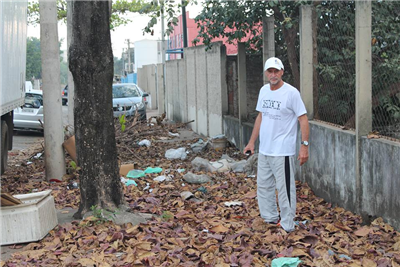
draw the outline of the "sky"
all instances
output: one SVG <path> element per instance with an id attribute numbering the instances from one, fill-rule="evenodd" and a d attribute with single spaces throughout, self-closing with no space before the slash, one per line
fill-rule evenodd
<path id="1" fill-rule="evenodd" d="M 127 16 L 132 22 L 125 26 L 118 26 L 115 30 L 111 31 L 111 37 L 113 52 L 114 56 L 120 58 L 122 53 L 123 49 L 127 49 L 128 45 L 126 40 L 129 39 L 132 47 L 132 44 L 136 41 L 145 39 L 156 40 L 161 40 L 161 23 L 159 19 L 154 29 L 154 35 L 147 34 L 143 35 L 143 28 L 146 26 L 150 19 L 148 16 L 134 13 Z M 67 50 L 67 27 L 65 23 L 59 21 L 58 26 L 58 30 L 59 40 L 62 40 L 61 50 Z M 28 37 L 33 37 L 40 38 L 40 25 L 29 25 L 27 31 Z M 201 9 L 201 5 L 193 6 L 189 5 L 186 10 L 189 11 L 190 17 L 194 17 Z"/>

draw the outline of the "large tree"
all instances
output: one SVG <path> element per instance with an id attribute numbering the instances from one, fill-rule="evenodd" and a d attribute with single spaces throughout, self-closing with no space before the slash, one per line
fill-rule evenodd
<path id="1" fill-rule="evenodd" d="M 75 86 L 75 107 L 74 111 L 75 121 L 74 125 L 76 138 L 77 159 L 81 168 L 80 183 L 81 200 L 79 210 L 75 215 L 76 219 L 80 217 L 94 206 L 109 210 L 114 210 L 124 205 L 122 186 L 120 180 L 118 167 L 112 104 L 113 58 L 110 31 L 110 1 L 99 0 L 93 1 L 73 1 L 72 6 L 72 14 L 74 22 L 72 26 L 72 38 L 69 50 L 70 59 L 69 67 L 73 75 Z"/>
<path id="2" fill-rule="evenodd" d="M 28 37 L 27 40 L 27 44 L 26 65 L 26 80 L 30 80 L 34 78 L 39 79 L 41 78 L 41 54 L 40 41 L 38 38 L 32 37 Z"/>

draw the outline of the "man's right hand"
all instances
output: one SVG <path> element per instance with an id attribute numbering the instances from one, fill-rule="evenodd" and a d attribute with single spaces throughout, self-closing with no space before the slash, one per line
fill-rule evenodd
<path id="1" fill-rule="evenodd" d="M 245 148 L 244 147 L 243 153 L 247 155 L 248 151 L 249 153 L 249 150 L 251 155 L 254 154 L 254 144 L 249 143 Z"/>

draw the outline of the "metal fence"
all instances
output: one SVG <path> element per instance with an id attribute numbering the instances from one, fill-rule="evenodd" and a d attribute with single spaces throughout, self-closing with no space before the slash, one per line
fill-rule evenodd
<path id="1" fill-rule="evenodd" d="M 314 118 L 350 128 L 355 128 L 355 6 L 354 2 L 330 1 L 332 2 L 323 2 L 316 7 L 317 25 L 317 62 L 316 66 L 318 95 L 313 97 L 317 102 Z"/>
<path id="2" fill-rule="evenodd" d="M 374 2 L 372 5 L 372 64 L 372 98 L 373 120 L 373 130 L 378 132 L 382 135 L 400 139 L 400 43 L 400 2 L 396 1 L 384 1 L 382 2 Z"/>

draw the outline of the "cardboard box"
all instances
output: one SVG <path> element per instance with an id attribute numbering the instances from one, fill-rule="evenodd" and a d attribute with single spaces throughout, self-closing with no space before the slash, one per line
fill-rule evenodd
<path id="1" fill-rule="evenodd" d="M 23 202 L 21 204 L 13 206 L 1 207 L 0 219 L 1 221 L 1 245 L 31 242 L 40 240 L 47 235 L 49 231 L 53 229 L 58 223 L 58 221 L 53 197 L 51 194 L 51 190 L 46 190 L 46 191 L 28 194 L 18 195 L 14 195 L 14 197 L 19 199 Z"/>
<path id="2" fill-rule="evenodd" d="M 120 175 L 125 176 L 127 175 L 129 171 L 135 169 L 135 167 L 136 167 L 134 163 L 132 164 L 124 164 L 120 166 Z"/>
<path id="3" fill-rule="evenodd" d="M 76 153 L 75 136 L 72 136 L 63 143 L 63 145 L 65 149 L 74 161 L 77 163 Z M 126 176 L 129 171 L 136 168 L 136 164 L 134 163 L 131 164 L 124 164 L 120 166 L 120 175 L 125 176 Z"/>
<path id="4" fill-rule="evenodd" d="M 75 136 L 73 136 L 71 137 L 65 141 L 64 140 L 63 146 L 68 153 L 75 162 L 77 163 L 76 150 L 75 140 Z"/>

